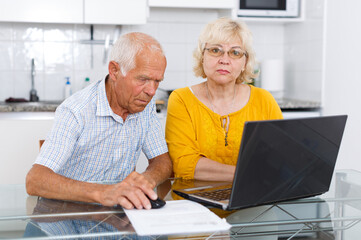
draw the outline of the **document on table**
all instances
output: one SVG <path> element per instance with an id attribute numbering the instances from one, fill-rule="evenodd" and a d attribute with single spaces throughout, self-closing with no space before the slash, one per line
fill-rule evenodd
<path id="1" fill-rule="evenodd" d="M 222 219 L 201 204 L 187 200 L 177 200 L 175 201 L 167 201 L 165 206 L 159 209 L 141 210 L 134 209 L 130 210 L 124 210 L 136 232 L 139 236 L 150 235 L 184 234 L 195 233 L 212 233 L 220 231 L 225 231 L 231 228 L 231 225 L 227 223 L 225 219 Z"/>

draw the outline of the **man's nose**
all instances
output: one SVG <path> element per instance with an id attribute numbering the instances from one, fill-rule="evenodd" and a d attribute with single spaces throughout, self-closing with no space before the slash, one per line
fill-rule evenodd
<path id="1" fill-rule="evenodd" d="M 152 97 L 154 96 L 158 87 L 158 84 L 154 81 L 148 81 L 148 83 L 146 85 L 144 92 L 148 95 Z"/>

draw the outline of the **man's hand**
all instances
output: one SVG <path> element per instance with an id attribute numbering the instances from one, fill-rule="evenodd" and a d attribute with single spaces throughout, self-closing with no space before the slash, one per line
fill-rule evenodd
<path id="1" fill-rule="evenodd" d="M 99 197 L 101 204 L 107 206 L 113 206 L 118 204 L 127 209 L 137 208 L 138 209 L 150 209 L 151 207 L 150 203 L 146 195 L 150 198 L 155 200 L 157 198 L 157 194 L 153 190 L 156 185 L 155 182 L 150 180 L 141 174 L 134 171 L 129 175 L 121 182 L 113 185 L 109 185 L 104 188 L 104 190 Z"/>
<path id="2" fill-rule="evenodd" d="M 149 210 L 151 207 L 150 202 L 147 197 L 154 200 L 157 198 L 157 194 L 153 190 L 156 186 L 166 180 L 171 175 L 172 169 L 172 164 L 168 154 L 166 153 L 149 160 L 149 165 L 145 172 L 141 174 L 133 172 L 126 177 L 122 182 L 112 185 L 107 185 L 94 183 L 84 182 L 68 178 L 54 172 L 50 169 L 42 165 L 34 164 L 27 176 L 26 181 L 26 190 L 29 195 L 45 197 L 51 199 L 59 199 L 63 200 L 99 203 L 105 206 L 113 206 L 118 204 L 127 209 L 135 208 L 140 209 L 144 208 Z"/>

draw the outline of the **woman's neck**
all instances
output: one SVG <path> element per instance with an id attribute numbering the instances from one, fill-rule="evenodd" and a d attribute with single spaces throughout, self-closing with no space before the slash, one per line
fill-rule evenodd
<path id="1" fill-rule="evenodd" d="M 238 91 L 237 92 L 238 87 L 236 83 L 227 84 L 227 85 L 212 84 L 212 82 L 206 81 L 204 85 L 206 98 L 208 102 L 208 104 L 213 112 L 217 113 L 222 116 L 222 115 L 226 115 L 232 112 L 233 112 L 234 104 Z"/>

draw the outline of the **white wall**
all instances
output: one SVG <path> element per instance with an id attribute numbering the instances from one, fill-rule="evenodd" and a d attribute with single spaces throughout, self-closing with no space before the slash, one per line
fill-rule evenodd
<path id="1" fill-rule="evenodd" d="M 0 102 L 9 97 L 28 98 L 31 85 L 30 70 L 31 58 L 35 58 L 36 69 L 35 86 L 41 100 L 64 100 L 64 93 L 65 77 L 70 76 L 73 92 L 81 89 L 84 78 L 89 77 L 92 82 L 103 78 L 107 72 L 107 64 L 103 64 L 104 45 L 95 45 L 85 44 L 80 41 L 90 39 L 90 25 L 64 24 L 14 23 L 8 23 L 0 22 Z M 192 64 L 192 52 L 196 45 L 198 34 L 205 24 L 211 20 L 218 18 L 219 14 L 217 10 L 185 9 L 174 10 L 170 9 L 154 8 L 151 12 L 147 25 L 127 25 L 121 26 L 121 34 L 132 31 L 139 31 L 148 33 L 158 39 L 164 48 L 168 60 L 168 64 L 164 82 L 159 86 L 162 88 L 173 89 L 198 82 L 191 74 Z M 104 40 L 108 34 L 112 40 L 117 25 L 94 25 L 94 40 Z M 93 52 L 93 64 L 91 62 Z"/>
<path id="2" fill-rule="evenodd" d="M 326 34 L 325 78 L 324 82 L 323 113 L 327 115 L 332 114 L 347 114 L 349 116 L 338 160 L 337 168 L 350 168 L 361 171 L 361 149 L 360 145 L 361 125 L 360 91 L 361 87 L 361 74 L 360 70 L 361 64 L 361 29 L 359 25 L 361 18 L 360 12 L 361 8 L 361 1 L 351 0 L 346 0 L 342 1 L 336 0 L 327 0 L 327 12 L 326 17 L 327 21 Z"/>
<path id="3" fill-rule="evenodd" d="M 324 37 L 323 35 L 324 25 L 325 0 L 311 0 L 305 2 L 305 21 L 297 23 L 290 23 L 285 26 L 285 63 L 286 75 L 285 90 L 286 88 L 285 97 L 296 99 L 319 102 L 321 102 L 322 89 L 323 57 L 323 49 Z"/>
<path id="4" fill-rule="evenodd" d="M 103 63 L 104 45 L 96 45 L 84 44 L 80 41 L 90 39 L 90 25 L 66 24 L 13 23 L 0 22 L 0 102 L 9 97 L 29 98 L 30 84 L 30 66 L 31 58 L 35 57 L 36 65 L 35 85 L 41 100 L 63 100 L 65 77 L 70 76 L 74 92 L 81 89 L 83 80 L 87 77 L 94 81 L 104 77 L 107 71 L 107 65 Z M 132 31 L 139 31 L 148 33 L 158 39 L 164 48 L 168 62 L 165 78 L 159 88 L 173 89 L 197 83 L 202 80 L 194 77 L 192 71 L 193 63 L 192 52 L 196 46 L 199 33 L 206 23 L 219 17 L 223 14 L 215 10 L 191 9 L 151 8 L 150 16 L 146 25 L 129 25 L 121 26 L 121 34 Z M 283 57 L 284 53 L 284 26 L 280 24 L 269 24 L 249 22 L 249 26 L 254 35 L 254 43 L 257 57 L 261 61 L 265 59 Z M 117 25 L 94 25 L 94 40 L 104 40 L 108 33 L 112 39 Z M 93 50 L 93 69 L 91 65 L 91 54 Z"/>

